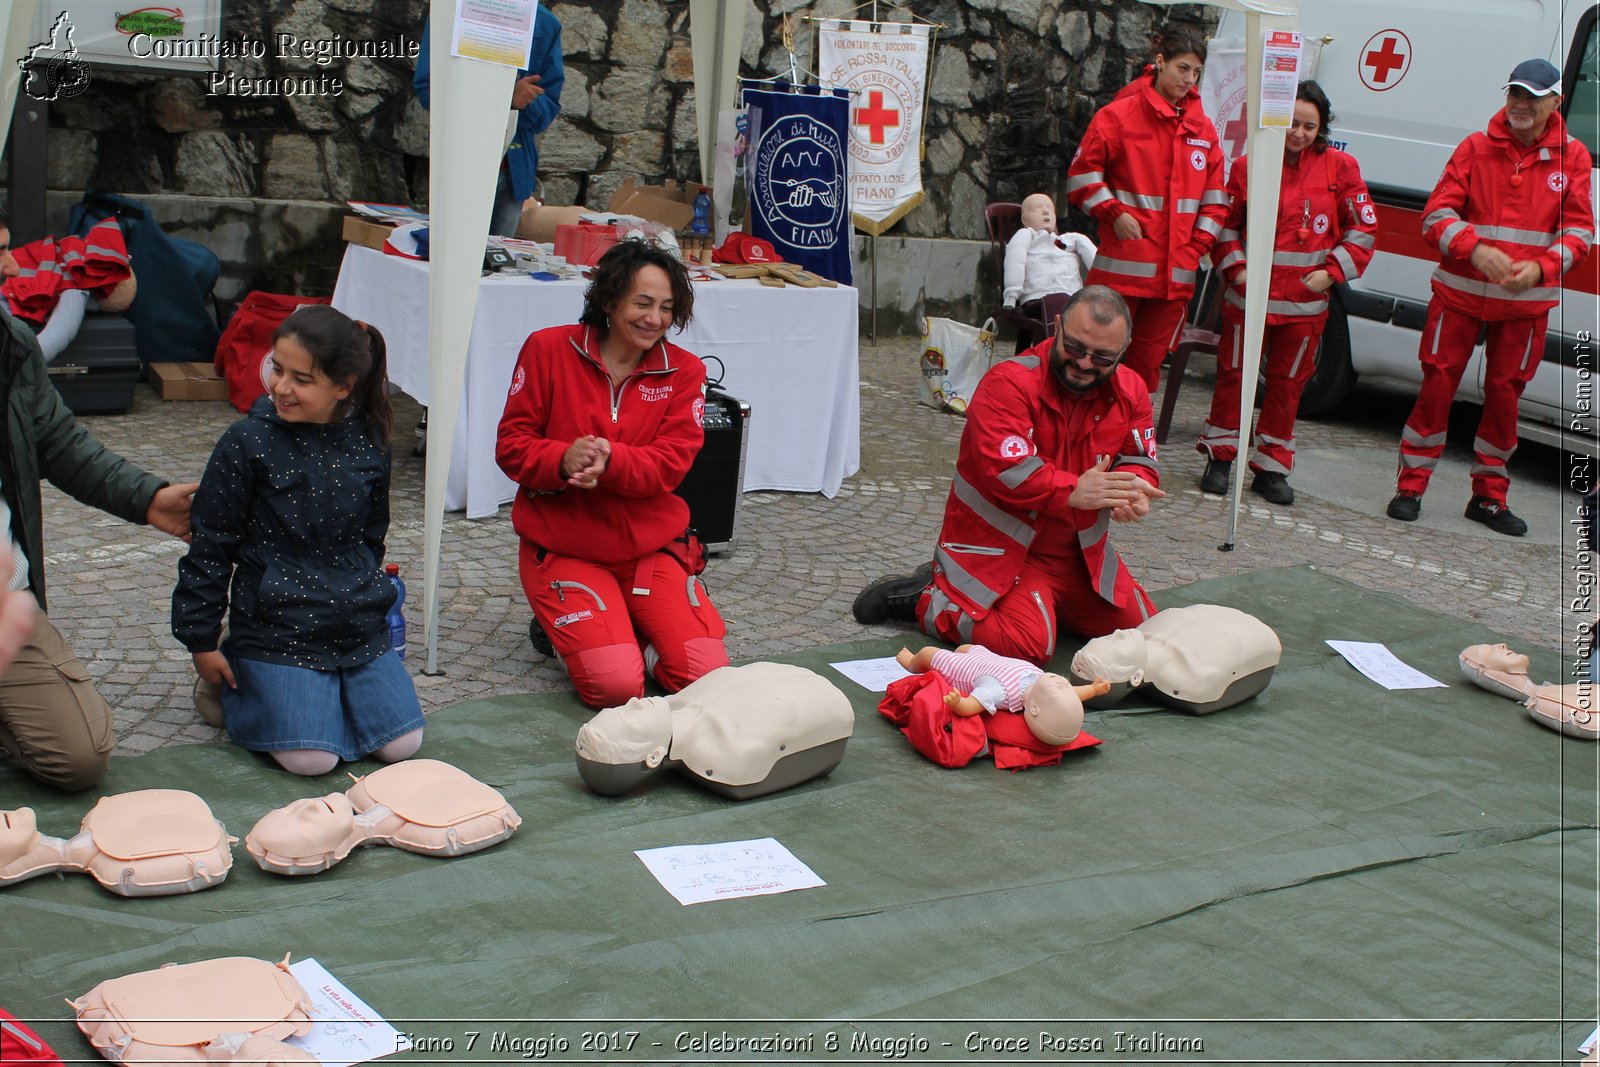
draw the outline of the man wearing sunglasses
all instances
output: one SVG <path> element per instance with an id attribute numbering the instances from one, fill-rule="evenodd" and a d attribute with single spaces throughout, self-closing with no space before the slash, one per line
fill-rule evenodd
<path id="1" fill-rule="evenodd" d="M 868 624 L 894 619 L 918 623 L 925 633 L 951 643 L 977 643 L 999 654 L 1045 664 L 1054 653 L 1060 628 L 1089 638 L 1136 625 L 1156 610 L 1150 599 L 1127 570 L 1109 539 L 1110 523 L 1140 521 L 1160 496 L 1151 404 L 1141 375 L 1120 364 L 1132 334 L 1128 306 L 1113 289 L 1095 284 L 1076 292 L 1059 318 L 1055 336 L 996 366 L 983 378 L 968 409 L 956 469 L 933 562 L 912 575 L 883 578 L 864 589 L 852 607 L 857 620 Z"/>

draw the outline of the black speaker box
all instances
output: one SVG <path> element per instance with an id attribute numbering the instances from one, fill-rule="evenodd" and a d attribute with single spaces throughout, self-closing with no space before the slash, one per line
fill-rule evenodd
<path id="1" fill-rule="evenodd" d="M 742 492 L 750 412 L 750 404 L 713 388 L 707 393 L 704 416 L 704 444 L 693 465 L 675 492 L 690 505 L 690 523 L 709 553 L 719 553 L 732 547 L 740 496 Z"/>
<path id="2" fill-rule="evenodd" d="M 112 414 L 125 412 L 132 405 L 134 386 L 142 369 L 135 342 L 135 326 L 120 315 L 91 313 L 85 315 L 77 336 L 47 367 L 50 379 L 74 414 Z"/>

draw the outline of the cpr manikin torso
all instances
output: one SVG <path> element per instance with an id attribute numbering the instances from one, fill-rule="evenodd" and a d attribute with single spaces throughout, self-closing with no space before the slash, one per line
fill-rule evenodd
<path id="1" fill-rule="evenodd" d="M 222 883 L 231 867 L 233 839 L 199 796 L 183 790 L 151 789 L 103 797 L 83 819 L 79 833 L 67 840 L 40 834 L 31 808 L 0 813 L 0 887 L 56 870 L 88 873 L 105 889 L 123 896 L 153 896 L 192 892 Z"/>
<path id="2" fill-rule="evenodd" d="M 246 848 L 263 869 L 286 875 L 315 874 L 341 861 L 356 847 L 378 843 L 424 854 L 451 857 L 478 851 L 507 839 L 521 823 L 520 817 L 497 791 L 455 767 L 437 760 L 414 759 L 391 765 L 361 778 L 347 792 L 300 800 L 265 815 L 245 837 Z"/>
<path id="3" fill-rule="evenodd" d="M 1161 610 L 1134 629 L 1120 630 L 1087 643 L 1074 657 L 1070 670 L 1074 679 L 1103 678 L 1112 683 L 1108 695 L 1088 701 L 1090 707 L 1108 706 L 1142 684 L 1150 684 L 1161 703 L 1200 715 L 1226 708 L 1255 696 L 1267 686 L 1281 657 L 1281 644 L 1272 628 L 1249 614 L 1221 605 L 1197 605 Z"/>
<path id="4" fill-rule="evenodd" d="M 1535 722 L 1570 736 L 1590 740 L 1600 740 L 1600 715 L 1596 714 L 1600 693 L 1594 683 L 1576 683 L 1564 685 L 1534 684 L 1529 673 L 1530 659 L 1501 643 L 1473 645 L 1462 651 L 1458 660 L 1463 676 L 1481 688 L 1520 702 Z"/>
<path id="5" fill-rule="evenodd" d="M 1008 241 L 1004 260 L 1003 297 L 1006 307 L 1029 303 L 1057 293 L 1069 296 L 1082 287 L 1082 278 L 1092 266 L 1096 251 L 1094 243 L 1080 233 L 1056 233 L 1056 214 L 1050 196 L 1036 192 L 1025 198 L 1022 204 L 1022 226 Z"/>
<path id="6" fill-rule="evenodd" d="M 854 724 L 854 710 L 840 689 L 810 670 L 786 664 L 758 663 L 718 668 L 671 696 L 634 698 L 624 705 L 602 710 L 577 732 L 576 755 L 580 776 L 596 793 L 619 795 L 666 767 L 674 768 L 713 791 L 737 800 L 765 795 L 831 772 L 841 761 Z"/>
<path id="7" fill-rule="evenodd" d="M 311 1000 L 283 961 L 277 964 L 246 957 L 230 957 L 164 967 L 108 980 L 70 1003 L 77 1015 L 77 1025 L 96 1050 L 107 1059 L 133 1064 L 234 1063 L 267 1064 L 318 1063 L 310 1054 L 282 1042 L 287 1038 L 303 1036 L 311 1029 Z"/>

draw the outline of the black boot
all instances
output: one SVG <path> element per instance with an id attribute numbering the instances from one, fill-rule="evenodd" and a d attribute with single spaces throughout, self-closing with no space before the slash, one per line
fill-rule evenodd
<path id="1" fill-rule="evenodd" d="M 1217 495 L 1225 495 L 1228 490 L 1232 461 L 1211 459 L 1207 463 L 1199 483 L 1202 493 Z"/>
<path id="2" fill-rule="evenodd" d="M 857 621 L 868 625 L 890 620 L 915 622 L 915 609 L 922 592 L 932 581 L 932 563 L 919 567 L 912 575 L 893 575 L 878 579 L 863 590 L 854 601 L 852 611 Z"/>

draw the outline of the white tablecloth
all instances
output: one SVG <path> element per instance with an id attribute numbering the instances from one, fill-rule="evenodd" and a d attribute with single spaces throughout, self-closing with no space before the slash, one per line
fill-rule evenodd
<path id="1" fill-rule="evenodd" d="M 744 488 L 837 494 L 843 479 L 859 470 L 858 293 L 854 288 L 771 288 L 752 281 L 721 280 L 696 284 L 694 316 L 684 333 L 668 338 L 702 357 L 718 357 L 725 369 L 721 387 L 751 405 Z M 482 519 L 513 498 L 516 486 L 499 470 L 494 457 L 496 434 L 517 352 L 531 331 L 578 321 L 586 282 L 577 279 L 552 282 L 500 276 L 483 279 L 472 335 L 446 497 L 446 507 Z M 387 341 L 390 380 L 423 404 L 428 404 L 428 264 L 353 245 L 347 248 L 332 302 L 340 311 L 379 327 Z M 708 375 L 715 380 L 717 364 L 708 360 Z"/>

